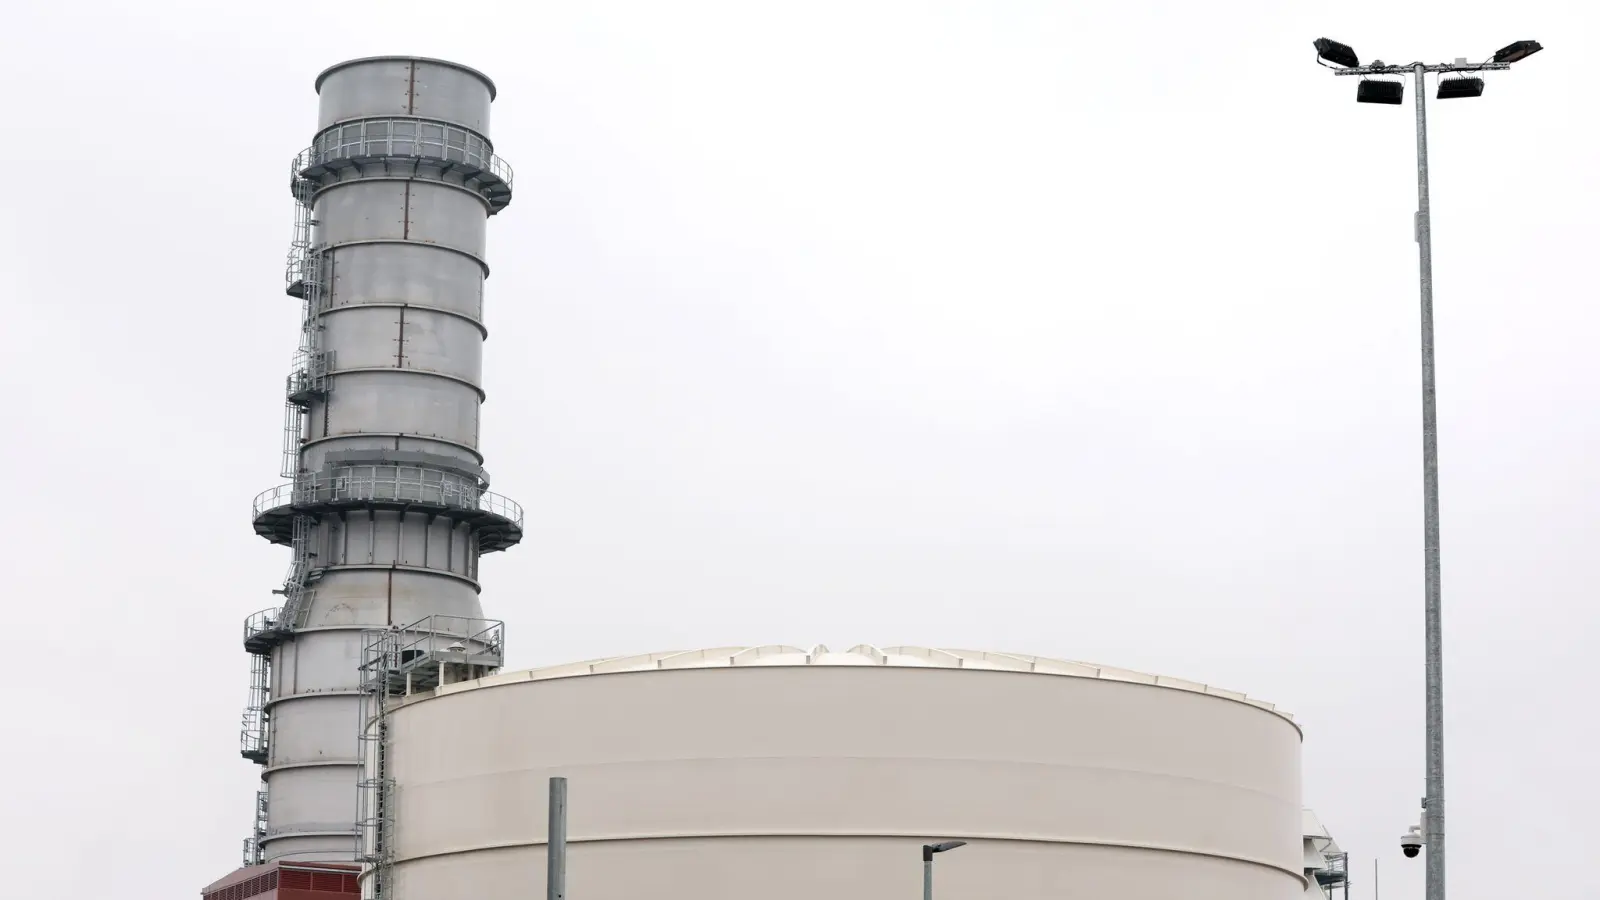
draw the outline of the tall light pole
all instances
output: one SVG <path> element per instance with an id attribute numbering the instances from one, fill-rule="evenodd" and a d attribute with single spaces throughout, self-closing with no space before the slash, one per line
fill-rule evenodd
<path id="1" fill-rule="evenodd" d="M 1416 81 L 1416 118 L 1418 205 L 1414 223 L 1415 239 L 1419 246 L 1421 317 L 1425 570 L 1426 775 L 1423 822 L 1426 851 L 1426 900 L 1445 900 L 1445 830 L 1440 538 L 1432 278 L 1432 260 L 1424 74 L 1457 74 L 1439 81 L 1438 100 L 1482 96 L 1484 81 L 1477 73 L 1504 69 L 1542 49 L 1537 41 L 1519 41 L 1501 49 L 1488 61 L 1473 64 L 1462 58 L 1447 64 L 1413 63 L 1395 66 L 1376 61 L 1363 67 L 1351 47 L 1322 37 L 1315 42 L 1319 62 L 1335 66 L 1335 74 L 1363 76 L 1357 95 L 1358 102 L 1398 105 L 1402 102 L 1404 81 L 1366 80 L 1367 76 L 1414 76 Z"/>
<path id="2" fill-rule="evenodd" d="M 934 855 L 964 846 L 967 842 L 958 840 L 923 845 L 922 850 L 923 872 L 923 900 L 932 900 L 932 868 Z"/>

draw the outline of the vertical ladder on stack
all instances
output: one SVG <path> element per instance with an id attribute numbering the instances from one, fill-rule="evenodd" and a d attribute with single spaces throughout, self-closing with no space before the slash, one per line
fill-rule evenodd
<path id="1" fill-rule="evenodd" d="M 312 401 L 325 395 L 328 385 L 327 374 L 332 362 L 323 350 L 321 314 L 324 308 L 329 280 L 323 253 L 315 246 L 313 203 L 318 184 L 294 174 L 295 221 L 286 268 L 286 293 L 303 301 L 299 343 L 287 381 L 281 475 L 293 478 L 299 471 L 299 452 L 308 430 L 308 418 Z"/>
<path id="2" fill-rule="evenodd" d="M 498 671 L 504 660 L 504 622 L 434 614 L 407 625 L 363 631 L 359 687 L 357 858 L 366 865 L 361 877 L 363 900 L 396 900 L 393 878 L 397 786 L 388 768 L 389 736 L 387 714 L 393 701 L 413 693 L 467 678 L 481 677 Z"/>
<path id="3" fill-rule="evenodd" d="M 399 669 L 401 633 L 397 628 L 364 632 L 360 684 L 358 807 L 357 858 L 366 865 L 361 882 L 363 900 L 395 900 L 392 883 L 394 826 L 394 782 L 387 772 L 388 727 L 387 712 L 392 689 L 391 674 Z"/>
<path id="4" fill-rule="evenodd" d="M 265 861 L 263 840 L 265 836 L 267 825 L 267 809 L 268 797 L 266 787 L 261 787 L 256 794 L 255 813 L 251 836 L 244 841 L 243 858 L 242 862 L 245 867 L 263 864 Z"/>
<path id="5" fill-rule="evenodd" d="M 306 430 L 306 411 L 295 403 L 286 403 L 283 434 L 282 457 L 280 472 L 283 477 L 295 477 L 299 464 L 299 452 Z"/>
<path id="6" fill-rule="evenodd" d="M 246 708 L 243 713 L 240 740 L 241 757 L 258 764 L 265 765 L 268 758 L 268 718 L 267 707 L 270 697 L 270 657 L 264 654 L 251 654 L 251 678 Z"/>

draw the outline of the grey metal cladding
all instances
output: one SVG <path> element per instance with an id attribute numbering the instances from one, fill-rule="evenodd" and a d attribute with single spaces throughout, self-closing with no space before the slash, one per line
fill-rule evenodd
<path id="1" fill-rule="evenodd" d="M 336 378 L 343 371 L 367 368 L 392 368 L 445 375 L 477 387 L 481 384 L 483 343 L 481 332 L 473 321 L 424 308 L 397 306 L 358 306 L 341 308 L 337 313 L 324 314 L 323 323 L 326 345 L 335 355 L 337 362 L 332 371 Z"/>
<path id="2" fill-rule="evenodd" d="M 329 288 L 329 308 L 336 309 L 347 306 L 374 303 L 397 303 L 447 310 L 482 324 L 483 270 L 475 260 L 463 255 L 438 253 L 433 248 L 399 244 L 367 244 L 336 248 L 328 252 L 333 260 L 333 278 Z"/>
<path id="3" fill-rule="evenodd" d="M 480 402 L 477 390 L 469 385 L 440 378 L 428 373 L 390 368 L 379 370 L 342 371 L 334 377 L 327 404 L 327 436 L 358 435 L 368 432 L 394 432 L 441 439 L 470 447 L 477 446 L 475 406 Z"/>
<path id="4" fill-rule="evenodd" d="M 482 469 L 482 455 L 471 447 L 431 437 L 374 432 L 357 435 L 343 435 L 336 439 L 316 438 L 305 442 L 302 451 L 306 472 L 318 472 L 331 465 L 343 465 L 358 462 L 378 462 L 392 459 L 406 461 L 395 453 L 413 453 L 455 461 L 449 464 L 441 462 L 439 467 L 449 470 L 467 472 Z"/>
<path id="5" fill-rule="evenodd" d="M 403 242 L 428 244 L 462 253 L 480 261 L 485 257 L 486 221 L 484 206 L 476 196 L 446 185 L 399 179 L 344 181 L 317 194 L 314 214 L 318 223 L 313 238 L 319 246 L 336 248 L 352 242 Z"/>
<path id="6" fill-rule="evenodd" d="M 480 619 L 479 556 L 515 545 L 522 537 L 523 511 L 514 501 L 490 492 L 478 444 L 483 384 L 483 305 L 487 219 L 511 202 L 512 168 L 495 154 L 488 133 L 493 86 L 481 73 L 452 63 L 409 57 L 378 57 L 336 64 L 318 77 L 319 125 L 307 148 L 293 160 L 290 182 L 297 209 L 287 279 L 302 308 L 300 340 L 286 385 L 283 470 L 294 481 L 264 490 L 253 503 L 252 524 L 258 534 L 293 551 L 279 609 L 263 610 L 245 621 L 245 649 L 253 655 L 251 696 L 241 736 L 241 754 L 264 765 L 265 796 L 245 851 L 247 864 L 276 859 L 352 860 L 360 856 L 359 746 L 354 725 L 361 712 L 358 669 L 363 631 L 440 616 Z"/>
<path id="7" fill-rule="evenodd" d="M 487 77 L 471 69 L 448 62 L 410 57 L 387 57 L 327 69 L 318 79 L 319 105 L 318 129 L 323 129 L 333 124 L 354 118 L 388 115 L 416 115 L 448 121 L 484 134 L 489 132 L 493 86 Z"/>

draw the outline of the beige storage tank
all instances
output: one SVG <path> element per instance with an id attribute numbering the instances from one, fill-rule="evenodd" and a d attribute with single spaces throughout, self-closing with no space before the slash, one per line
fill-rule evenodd
<path id="1" fill-rule="evenodd" d="M 816 900 L 914 898 L 922 891 L 922 844 L 961 838 L 969 845 L 935 857 L 935 896 L 973 900 L 1167 900 L 1281 900 L 1304 895 L 1299 728 L 1272 705 L 1199 684 L 1104 667 L 1010 654 L 903 647 L 856 647 L 846 652 L 773 646 L 646 655 L 497 675 L 408 697 L 388 715 L 394 806 L 393 896 L 520 900 L 543 896 L 548 777 L 570 779 L 567 895 L 575 900 Z"/>

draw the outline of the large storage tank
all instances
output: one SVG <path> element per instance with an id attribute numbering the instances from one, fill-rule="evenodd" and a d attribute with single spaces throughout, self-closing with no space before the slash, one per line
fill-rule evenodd
<path id="1" fill-rule="evenodd" d="M 935 858 L 936 896 L 992 900 L 1044 897 L 1104 900 L 1284 900 L 1304 893 L 1299 727 L 1271 705 L 1208 686 L 1109 668 L 1009 654 L 863 645 L 842 653 L 786 647 L 727 648 L 623 658 L 498 675 L 410 696 L 389 714 L 390 769 L 396 796 L 392 871 L 396 896 L 520 900 L 543 895 L 547 778 L 563 774 L 570 782 L 568 896 L 716 900 L 916 897 L 922 889 L 921 844 L 956 837 L 971 844 Z"/>

